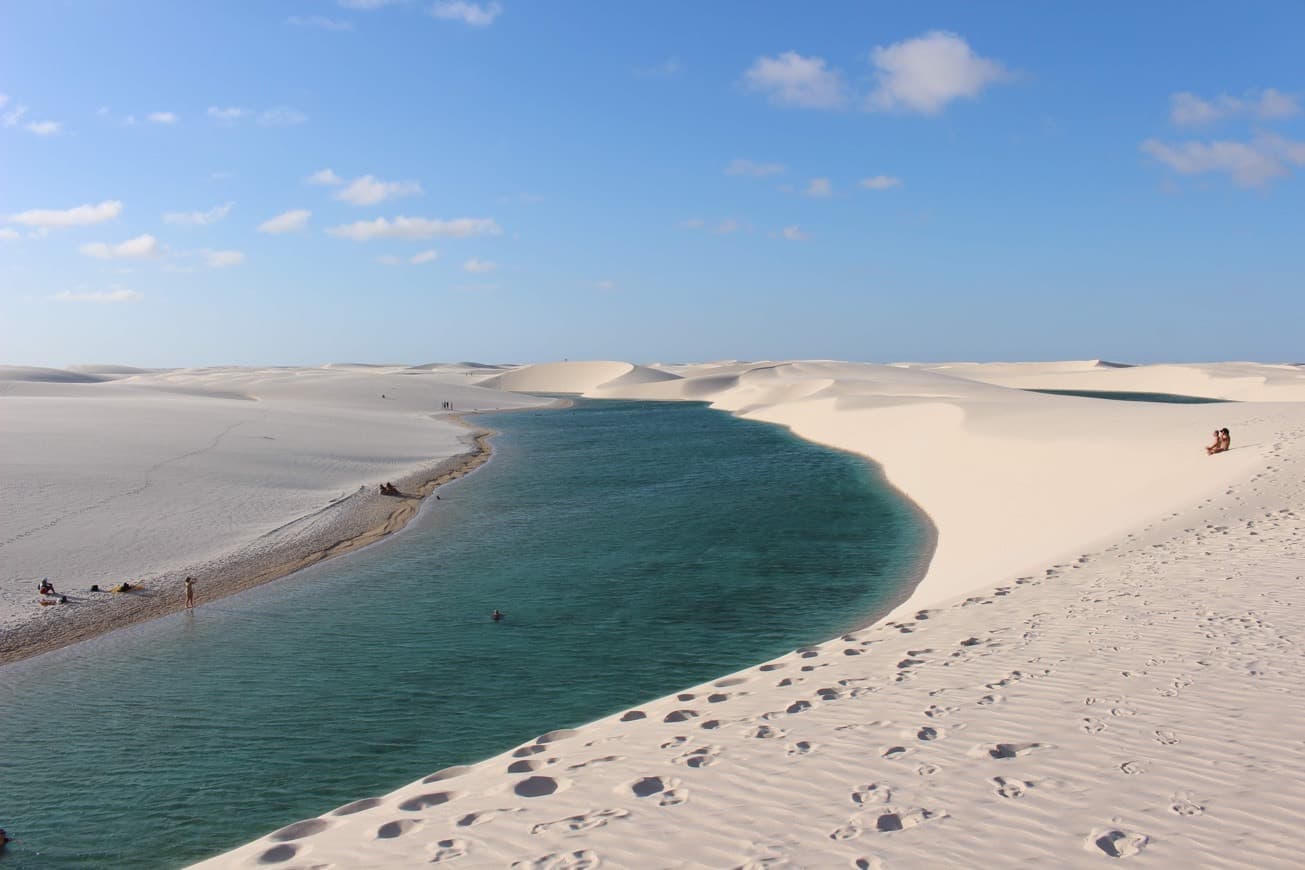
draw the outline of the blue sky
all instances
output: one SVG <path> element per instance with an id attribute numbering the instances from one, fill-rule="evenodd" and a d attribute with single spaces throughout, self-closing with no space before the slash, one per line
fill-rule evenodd
<path id="1" fill-rule="evenodd" d="M 0 0 L 0 362 L 53 365 L 99 362 L 164 365 L 606 358 L 660 361 L 805 357 L 868 360 L 1107 358 L 1135 361 L 1305 358 L 1305 72 L 1299 52 L 1305 5 L 1288 3 L 846 3 L 281 0 L 211 3 Z"/>

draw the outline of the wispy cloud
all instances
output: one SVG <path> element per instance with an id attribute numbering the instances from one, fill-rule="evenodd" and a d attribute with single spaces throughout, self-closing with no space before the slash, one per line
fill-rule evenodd
<path id="1" fill-rule="evenodd" d="M 327 232 L 334 236 L 360 242 L 382 239 L 402 239 L 413 240 L 440 237 L 460 238 L 481 235 L 496 235 L 501 233 L 501 227 L 491 218 L 462 218 L 446 220 L 400 216 L 390 220 L 381 217 L 370 221 L 360 221 L 331 228 Z"/>
<path id="2" fill-rule="evenodd" d="M 309 176 L 305 180 L 309 185 L 332 186 L 343 184 L 344 180 L 331 169 L 327 168 L 316 172 Z"/>
<path id="3" fill-rule="evenodd" d="M 744 159 L 735 159 L 728 164 L 723 172 L 728 175 L 742 175 L 758 177 L 762 177 L 780 174 L 785 171 L 785 165 L 778 163 L 760 163 Z"/>
<path id="4" fill-rule="evenodd" d="M 158 256 L 162 251 L 162 247 L 156 238 L 148 234 L 144 234 L 117 244 L 98 242 L 85 244 L 79 247 L 79 252 L 86 256 L 98 259 L 150 259 Z"/>
<path id="5" fill-rule="evenodd" d="M 0 241 L 16 241 L 21 238 L 21 234 L 17 231 L 7 227 L 0 227 Z"/>
<path id="6" fill-rule="evenodd" d="M 305 28 L 312 28 L 336 32 L 353 31 L 353 23 L 344 19 L 335 19 L 319 15 L 310 15 L 308 16 L 291 16 L 285 20 L 288 25 Z"/>
<path id="7" fill-rule="evenodd" d="M 216 223 L 225 217 L 235 205 L 232 201 L 205 211 L 177 212 L 164 213 L 163 218 L 165 223 L 184 226 L 206 226 Z"/>
<path id="8" fill-rule="evenodd" d="M 401 2 L 404 0 L 337 0 L 338 5 L 345 8 L 370 11 Z"/>
<path id="9" fill-rule="evenodd" d="M 478 3 L 465 0 L 439 0 L 430 8 L 430 14 L 439 19 L 460 21 L 472 27 L 488 27 L 502 13 L 503 7 L 499 2 Z"/>
<path id="10" fill-rule="evenodd" d="M 1141 150 L 1180 174 L 1187 175 L 1222 173 L 1229 175 L 1237 185 L 1248 187 L 1262 186 L 1275 178 L 1289 175 L 1291 166 L 1305 166 L 1305 143 L 1286 139 L 1278 136 L 1262 135 L 1248 142 L 1230 141 L 1187 141 L 1171 145 L 1150 138 L 1141 144 Z"/>
<path id="11" fill-rule="evenodd" d="M 31 122 L 24 125 L 24 128 L 37 135 L 45 136 L 57 134 L 61 131 L 62 127 L 61 122 L 46 120 L 47 121 Z"/>
<path id="12" fill-rule="evenodd" d="M 875 190 L 885 190 L 896 187 L 901 186 L 903 182 L 897 177 L 885 175 L 879 175 L 871 177 L 865 178 L 859 182 L 859 186 L 864 189 Z"/>
<path id="13" fill-rule="evenodd" d="M 282 234 L 297 231 L 301 231 L 306 228 L 311 214 L 311 210 L 301 209 L 297 209 L 284 212 L 265 221 L 257 227 L 259 232 L 270 234 Z"/>
<path id="14" fill-rule="evenodd" d="M 81 289 L 74 291 L 64 291 L 54 294 L 51 298 L 57 301 L 64 302 L 122 303 L 127 302 L 137 302 L 144 298 L 143 294 L 137 291 L 117 285 L 111 285 L 107 291 L 88 291 Z"/>
<path id="15" fill-rule="evenodd" d="M 206 111 L 207 116 L 220 123 L 227 124 L 233 123 L 249 115 L 251 110 L 239 107 L 227 107 L 209 106 Z"/>
<path id="16" fill-rule="evenodd" d="M 802 230 L 796 225 L 791 225 L 781 230 L 781 236 L 785 239 L 791 241 L 801 241 L 809 239 L 810 235 Z"/>
<path id="17" fill-rule="evenodd" d="M 832 184 L 829 178 L 817 177 L 819 178 L 812 178 L 803 192 L 806 196 L 814 198 L 827 198 L 833 195 L 833 191 Z"/>
<path id="18" fill-rule="evenodd" d="M 414 181 L 399 181 L 387 182 L 368 174 L 354 180 L 336 194 L 335 198 L 358 206 L 373 205 L 386 200 L 421 194 L 422 190 L 420 184 Z"/>
<path id="19" fill-rule="evenodd" d="M 5 127 L 14 127 L 18 125 L 21 120 L 28 111 L 28 107 L 23 105 L 16 105 L 14 108 L 0 115 L 0 122 Z M 5 106 L 8 102 L 8 98 L 6 95 Z"/>
<path id="20" fill-rule="evenodd" d="M 1243 116 L 1263 120 L 1275 120 L 1292 116 L 1301 111 L 1297 96 L 1270 88 L 1262 91 L 1249 91 L 1242 97 L 1233 97 L 1225 94 L 1206 100 L 1188 92 L 1174 93 L 1170 98 L 1170 118 L 1174 124 L 1182 126 L 1202 125 L 1233 117 Z"/>
<path id="21" fill-rule="evenodd" d="M 473 258 L 467 260 L 463 265 L 463 269 L 468 272 L 473 273 L 480 274 L 492 272 L 499 268 L 498 264 L 491 261 Z"/>
<path id="22" fill-rule="evenodd" d="M 739 222 L 733 218 L 726 218 L 719 223 L 712 231 L 715 235 L 724 235 L 733 233 L 739 230 L 741 226 Z"/>
<path id="23" fill-rule="evenodd" d="M 978 56 L 964 39 L 955 33 L 943 31 L 931 31 L 922 36 L 873 49 L 871 58 L 876 70 L 877 85 L 866 101 L 867 108 L 874 110 L 901 110 L 935 115 L 952 101 L 961 98 L 973 98 L 989 85 L 1011 79 L 1011 74 L 1000 62 Z"/>
<path id="24" fill-rule="evenodd" d="M 435 260 L 440 256 L 438 250 L 430 249 L 416 254 L 409 258 L 409 263 L 416 265 L 431 262 Z"/>
<path id="25" fill-rule="evenodd" d="M 95 205 L 87 204 L 64 210 L 53 210 L 45 209 L 31 210 L 11 215 L 9 221 L 40 229 L 57 229 L 101 223 L 115 218 L 122 212 L 123 204 L 119 201 L 105 201 Z"/>
<path id="26" fill-rule="evenodd" d="M 846 101 L 845 88 L 840 74 L 827 68 L 825 59 L 813 56 L 805 57 L 789 50 L 774 57 L 759 57 L 744 74 L 744 82 L 750 89 L 766 94 L 773 104 L 800 108 L 827 109 L 842 107 Z"/>
<path id="27" fill-rule="evenodd" d="M 286 106 L 280 106 L 264 110 L 259 116 L 258 123 L 264 126 L 291 126 L 306 123 L 309 118 L 306 114 L 294 108 Z"/>
<path id="28" fill-rule="evenodd" d="M 677 76 L 684 70 L 684 66 L 678 57 L 671 57 L 650 66 L 639 67 L 634 70 L 636 76 L 643 78 L 663 79 Z"/>
<path id="29" fill-rule="evenodd" d="M 238 265 L 244 262 L 246 258 L 245 253 L 235 250 L 210 250 L 206 249 L 200 252 L 204 259 L 206 265 L 210 268 L 224 268 Z"/>
<path id="30" fill-rule="evenodd" d="M 174 112 L 160 111 L 147 114 L 147 120 L 152 123 L 167 125 L 175 124 L 178 120 L 178 116 Z"/>
<path id="31" fill-rule="evenodd" d="M 701 218 L 696 217 L 682 220 L 678 226 L 683 229 L 688 229 L 693 230 L 705 228 L 705 221 Z"/>

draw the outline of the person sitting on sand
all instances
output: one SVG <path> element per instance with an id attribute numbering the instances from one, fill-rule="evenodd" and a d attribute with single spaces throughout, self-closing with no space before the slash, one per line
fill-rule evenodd
<path id="1" fill-rule="evenodd" d="M 66 595 L 61 596 L 58 602 L 61 605 L 65 605 L 70 603 Z"/>
<path id="2" fill-rule="evenodd" d="M 1222 432 L 1217 428 L 1213 433 L 1214 442 L 1210 445 L 1206 447 L 1207 455 L 1212 455 L 1220 450 L 1222 443 Z"/>
<path id="3" fill-rule="evenodd" d="M 1220 430 L 1222 444 L 1221 453 L 1231 449 L 1230 431 L 1225 427 Z"/>
<path id="4" fill-rule="evenodd" d="M 130 592 L 134 587 L 129 582 L 125 581 L 114 588 L 110 591 L 117 593 L 123 593 Z"/>
<path id="5" fill-rule="evenodd" d="M 396 487 L 390 482 L 385 482 L 380 487 L 380 494 L 387 496 L 398 496 L 400 494 Z"/>
<path id="6" fill-rule="evenodd" d="M 46 595 L 52 595 L 56 593 L 52 584 L 47 578 L 41 581 L 38 588 L 39 594 Z"/>

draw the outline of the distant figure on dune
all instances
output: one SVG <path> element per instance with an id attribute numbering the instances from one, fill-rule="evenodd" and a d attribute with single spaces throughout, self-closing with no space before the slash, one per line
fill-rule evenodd
<path id="1" fill-rule="evenodd" d="M 185 587 L 185 600 L 187 609 L 193 609 L 194 605 L 194 578 L 191 576 L 187 576 L 184 581 Z"/>
<path id="2" fill-rule="evenodd" d="M 397 496 L 402 495 L 392 483 L 387 482 L 380 485 L 380 494 L 384 496 Z"/>
<path id="3" fill-rule="evenodd" d="M 38 588 L 39 594 L 46 595 L 51 595 L 56 594 L 52 583 L 46 578 L 41 581 Z"/>
<path id="4" fill-rule="evenodd" d="M 1216 429 L 1214 433 L 1214 443 L 1206 448 L 1208 456 L 1230 450 L 1230 434 L 1228 428 Z"/>
<path id="5" fill-rule="evenodd" d="M 504 618 L 504 614 L 500 610 L 496 609 L 492 612 L 491 617 L 492 621 L 497 622 L 495 623 L 502 621 Z"/>
<path id="6" fill-rule="evenodd" d="M 125 581 L 114 588 L 110 591 L 117 593 L 123 593 L 130 592 L 134 587 L 129 582 Z"/>

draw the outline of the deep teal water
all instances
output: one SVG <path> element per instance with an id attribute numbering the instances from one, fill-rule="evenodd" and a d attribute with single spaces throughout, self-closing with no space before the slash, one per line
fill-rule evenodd
<path id="1" fill-rule="evenodd" d="M 486 758 L 551 729 L 577 725 L 855 627 L 892 607 L 919 573 L 931 530 L 909 503 L 888 488 L 872 464 L 801 441 L 775 426 L 740 420 L 695 404 L 586 402 L 568 410 L 493 415 L 495 458 L 479 472 L 450 486 L 406 531 L 388 542 L 232 598 L 0 670 L 0 824 L 19 840 L 0 856 L 0 870 L 22 867 L 176 867 L 217 853 L 299 819 L 403 785 L 441 767 Z M 509 616 L 497 626 L 486 617 L 497 606 Z"/>
<path id="2" fill-rule="evenodd" d="M 1179 394 L 1147 392 L 1044 389 L 1032 389 L 1028 391 L 1052 395 L 1072 396 L 1111 400 L 1187 404 L 1224 403 L 1228 400 Z"/>

